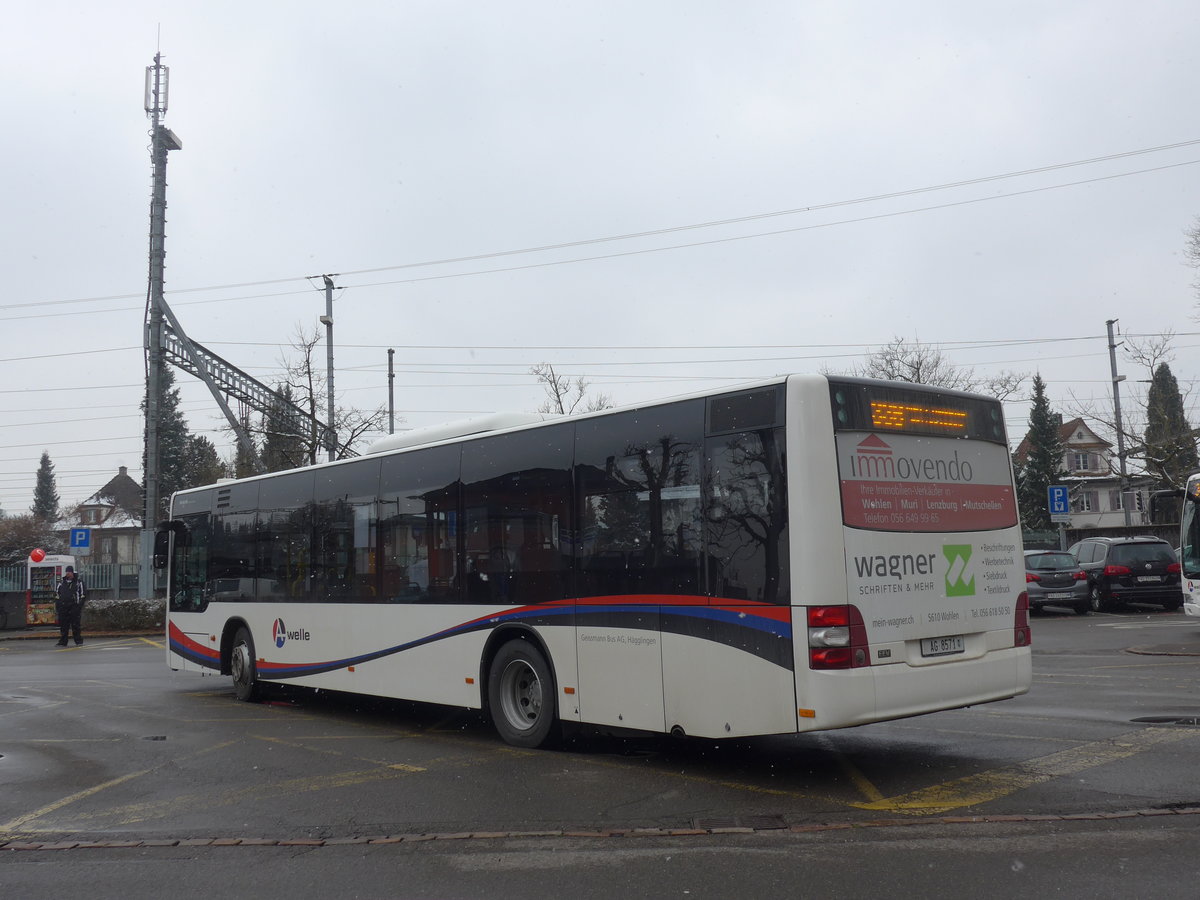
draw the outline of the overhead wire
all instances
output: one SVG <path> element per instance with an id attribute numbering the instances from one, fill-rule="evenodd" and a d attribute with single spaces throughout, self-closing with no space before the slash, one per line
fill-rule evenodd
<path id="1" fill-rule="evenodd" d="M 1200 138 L 1099 156 L 926 186 L 779 210 L 611 235 L 489 252 L 344 271 L 332 274 L 342 277 L 473 262 L 661 236 L 884 201 L 995 182 L 1184 148 L 1200 144 Z M 1200 159 L 1181 162 L 1053 185 L 858 218 L 698 242 L 515 267 L 495 269 L 349 287 L 363 287 L 475 275 L 598 260 L 729 242 L 918 213 L 1147 174 L 1200 163 Z M 307 281 L 314 276 L 291 276 L 281 278 L 173 289 L 167 292 L 170 296 Z M 93 297 L 0 304 L 0 310 L 66 305 L 143 298 L 146 293 L 138 292 Z M 202 302 L 220 302 L 237 298 L 222 298 Z"/>

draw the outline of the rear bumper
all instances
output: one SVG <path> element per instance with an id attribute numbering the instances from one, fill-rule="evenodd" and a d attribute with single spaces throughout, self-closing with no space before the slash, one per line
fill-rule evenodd
<path id="1" fill-rule="evenodd" d="M 1165 603 L 1183 600 L 1182 586 L 1177 583 L 1169 585 L 1141 586 L 1127 586 L 1115 585 L 1107 589 L 1106 593 L 1111 599 L 1123 602 L 1142 603 Z"/>
<path id="2" fill-rule="evenodd" d="M 1036 608 L 1047 605 L 1071 607 L 1089 603 L 1089 589 L 1086 581 L 1081 581 L 1069 587 L 1040 589 L 1036 591 L 1029 589 L 1030 585 L 1026 585 L 1030 608 Z"/>

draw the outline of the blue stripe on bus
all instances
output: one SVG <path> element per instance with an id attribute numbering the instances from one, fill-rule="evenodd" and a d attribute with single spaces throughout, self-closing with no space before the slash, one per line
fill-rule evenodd
<path id="1" fill-rule="evenodd" d="M 733 647 L 790 670 L 794 668 L 792 648 L 792 629 L 790 621 L 756 614 L 753 607 L 729 608 L 697 605 L 614 602 L 594 604 L 542 605 L 489 614 L 411 641 L 348 658 L 309 663 L 259 663 L 258 676 L 264 680 L 283 680 L 334 671 L 400 653 L 449 638 L 517 622 L 529 625 L 555 625 L 567 618 L 568 624 L 665 632 L 689 636 Z M 169 644 L 173 653 L 204 667 L 219 669 L 219 658 L 209 650 L 172 636 Z"/>

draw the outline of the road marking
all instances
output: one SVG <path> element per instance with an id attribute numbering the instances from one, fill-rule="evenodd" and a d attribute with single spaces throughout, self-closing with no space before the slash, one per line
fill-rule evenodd
<path id="1" fill-rule="evenodd" d="M 163 642 L 144 637 L 139 637 L 139 640 L 143 642 L 159 649 L 164 649 L 165 645 Z"/>
<path id="2" fill-rule="evenodd" d="M 17 709 L 6 711 L 0 714 L 0 718 L 5 718 L 10 716 L 33 712 L 43 712 L 66 704 L 68 700 L 60 700 L 47 703 L 43 705 L 33 705 L 26 703 Z"/>
<path id="3" fill-rule="evenodd" d="M 979 773 L 893 797 L 866 803 L 851 803 L 857 808 L 915 815 L 935 815 L 996 800 L 1037 784 L 1133 756 L 1157 746 L 1196 736 L 1196 731 L 1184 728 L 1149 728 L 1122 734 L 1106 740 L 1092 742 L 1006 767 Z"/>
<path id="4" fill-rule="evenodd" d="M 825 750 L 832 755 L 843 772 L 859 790 L 865 796 L 872 801 L 879 802 L 884 800 L 883 794 L 870 782 L 858 767 L 853 764 L 849 758 L 838 749 L 828 735 L 820 734 L 818 740 Z"/>
<path id="5" fill-rule="evenodd" d="M 338 750 L 312 747 L 308 746 L 302 742 L 261 735 L 251 735 L 255 739 L 269 743 L 279 744 L 310 752 L 340 757 L 348 757 L 363 762 L 412 773 L 417 773 L 427 771 L 424 767 L 402 764 L 395 764 L 380 760 L 344 753 Z"/>
<path id="6" fill-rule="evenodd" d="M 128 739 L 116 737 L 114 738 L 69 739 L 38 739 L 34 738 L 21 741 L 16 743 L 100 743 L 109 742 L 122 742 Z"/>
<path id="7" fill-rule="evenodd" d="M 411 773 L 385 768 L 376 768 L 364 771 L 349 771 L 310 777 L 305 777 L 221 791 L 179 796 L 158 800 L 110 807 L 79 815 L 69 822 L 51 822 L 43 825 L 42 830 L 48 832 L 84 830 L 101 821 L 106 828 L 123 827 L 154 819 L 163 819 L 179 809 L 193 810 L 206 810 L 255 802 L 262 797 L 332 790 L 375 782 L 402 778 Z"/>
<path id="8" fill-rule="evenodd" d="M 131 773 L 76 793 L 39 809 L 0 825 L 0 836 L 17 830 L 25 823 L 42 817 L 74 802 L 94 796 L 102 791 L 138 777 L 145 775 L 153 770 L 148 769 L 142 771 Z"/>

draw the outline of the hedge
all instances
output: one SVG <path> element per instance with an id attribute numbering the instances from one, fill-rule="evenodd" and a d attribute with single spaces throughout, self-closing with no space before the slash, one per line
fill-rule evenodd
<path id="1" fill-rule="evenodd" d="M 85 628 L 103 630 L 107 629 L 120 630 L 160 630 L 164 628 L 166 609 L 166 599 L 120 599 L 104 598 L 98 599 L 88 598 L 84 605 L 82 621 Z"/>

